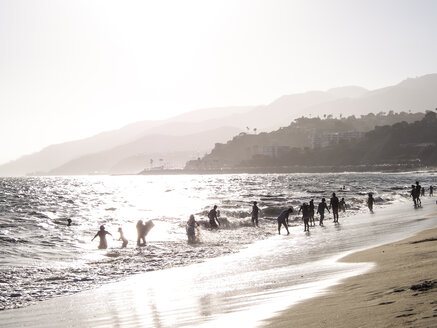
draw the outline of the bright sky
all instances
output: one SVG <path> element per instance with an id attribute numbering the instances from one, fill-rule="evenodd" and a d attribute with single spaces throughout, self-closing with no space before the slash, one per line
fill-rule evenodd
<path id="1" fill-rule="evenodd" d="M 166 118 L 195 109 L 220 106 L 267 104 L 284 94 L 349 85 L 357 85 L 372 89 L 397 83 L 406 78 L 437 72 L 437 19 L 437 1 L 411 0 L 301 0 L 248 0 L 118 1 L 0 0 L 0 111 L 1 115 L 0 144 L 0 163 L 37 151 L 47 145 L 85 137 L 141 120 Z"/>

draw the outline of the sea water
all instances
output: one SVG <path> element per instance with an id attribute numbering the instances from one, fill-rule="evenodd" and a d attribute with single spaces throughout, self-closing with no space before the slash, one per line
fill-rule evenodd
<path id="1" fill-rule="evenodd" d="M 340 254 L 383 242 L 436 224 L 423 219 L 411 220 L 415 214 L 409 194 L 411 185 L 417 180 L 426 188 L 437 183 L 437 175 L 432 172 L 407 173 L 282 174 L 246 175 L 112 176 L 55 177 L 0 178 L 0 309 L 21 307 L 57 296 L 77 293 L 142 272 L 148 272 L 150 279 L 167 274 L 163 269 L 180 267 L 180 271 L 199 262 L 195 277 L 208 293 L 199 296 L 202 302 L 211 303 L 210 295 L 226 295 L 227 312 L 233 312 L 233 300 L 238 299 L 239 291 L 244 290 L 246 295 L 262 287 L 267 293 L 299 286 L 306 286 L 321 277 L 330 278 L 342 270 L 342 265 L 332 266 L 332 259 Z M 313 227 L 308 235 L 304 233 L 300 217 L 295 213 L 290 216 L 291 236 L 278 236 L 275 218 L 284 209 L 314 199 L 316 207 L 322 197 L 328 200 L 333 192 L 347 201 L 347 211 L 340 214 L 340 225 L 333 225 L 331 213 L 325 217 L 325 227 Z M 200 232 L 200 244 L 188 245 L 184 224 L 192 213 L 199 222 L 207 222 L 206 213 L 216 204 L 226 227 L 214 232 L 202 226 Z M 378 209 L 402 204 L 413 212 L 387 223 L 378 219 Z M 136 222 L 140 219 L 144 221 L 152 219 L 155 226 L 147 237 L 147 246 L 136 247 Z M 108 250 L 97 250 L 98 240 L 90 242 L 101 224 L 114 236 L 108 236 Z M 256 200 L 261 210 L 259 228 L 253 228 L 250 218 L 251 203 Z M 369 223 L 365 204 L 368 192 L 373 192 L 375 201 L 375 217 Z M 122 249 L 117 230 L 121 226 L 129 242 L 127 249 Z M 229 277 L 229 272 L 239 279 L 222 281 L 223 277 Z M 67 218 L 72 219 L 72 226 L 67 226 Z M 253 292 L 256 300 L 262 296 Z M 211 279 L 212 271 L 216 279 Z"/>

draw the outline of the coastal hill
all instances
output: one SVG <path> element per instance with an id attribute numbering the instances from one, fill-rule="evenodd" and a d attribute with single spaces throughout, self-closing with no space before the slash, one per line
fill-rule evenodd
<path id="1" fill-rule="evenodd" d="M 437 103 L 437 73 L 405 80 L 398 84 L 384 88 L 370 91 L 360 87 L 352 86 L 332 89 L 325 91 L 313 91 L 282 96 L 268 105 L 241 107 L 212 108 L 189 112 L 166 120 L 137 122 L 113 131 L 108 131 L 89 138 L 49 146 L 39 152 L 24 156 L 6 164 L 0 165 L 0 175 L 55 174 L 129 173 L 136 173 L 151 166 L 150 161 L 166 168 L 182 167 L 186 160 L 200 157 L 211 150 L 215 143 L 225 142 L 241 132 L 256 134 L 274 131 L 282 127 L 286 127 L 297 118 L 302 116 L 321 117 L 346 117 L 352 115 L 358 116 L 373 113 L 394 111 L 419 112 L 435 108 Z M 189 137 L 197 134 L 216 138 L 207 138 L 208 142 L 196 144 L 199 140 L 191 141 L 184 148 L 171 141 L 173 137 L 185 137 L 180 140 L 194 140 Z"/>
<path id="2" fill-rule="evenodd" d="M 425 113 L 409 113 L 403 112 L 398 114 L 394 112 L 364 115 L 359 118 L 352 116 L 345 118 L 299 118 L 288 127 L 269 133 L 257 135 L 242 134 L 225 144 L 217 144 L 211 153 L 200 159 L 187 162 L 186 170 L 196 170 L 239 169 L 243 171 L 248 168 L 252 171 L 256 168 L 265 168 L 303 167 L 307 168 L 329 166 L 353 166 L 386 165 L 392 167 L 401 165 L 437 165 L 437 122 L 436 113 L 432 111 Z"/>

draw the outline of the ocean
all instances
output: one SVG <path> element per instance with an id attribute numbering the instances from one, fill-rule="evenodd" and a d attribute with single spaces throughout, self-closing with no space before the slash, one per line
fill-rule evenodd
<path id="1" fill-rule="evenodd" d="M 213 303 L 222 300 L 226 313 L 240 313 L 243 308 L 256 308 L 257 303 L 284 290 L 308 287 L 305 295 L 297 298 L 310 297 L 311 284 L 321 280 L 328 281 L 346 273 L 350 274 L 363 268 L 351 265 L 335 264 L 333 260 L 343 254 L 397 239 L 436 225 L 420 215 L 420 209 L 414 209 L 409 195 L 411 186 L 417 179 L 424 188 L 437 184 L 437 174 L 433 172 L 403 173 L 281 174 L 192 175 L 164 176 L 101 176 L 0 178 L 0 309 L 15 309 L 60 296 L 73 294 L 125 279 L 135 274 L 144 273 L 153 281 L 168 274 L 168 269 L 184 271 L 188 267 L 197 268 L 195 278 L 203 288 L 197 299 L 202 310 L 195 320 L 190 314 L 182 322 L 188 325 L 204 322 L 198 317 L 215 317 Z M 340 213 L 339 225 L 334 225 L 331 214 L 326 215 L 324 228 L 317 225 L 304 234 L 302 220 L 296 212 L 290 216 L 291 234 L 278 236 L 276 218 L 283 209 L 293 206 L 296 210 L 304 202 L 314 199 L 316 207 L 322 197 L 329 199 L 333 191 L 347 202 L 347 211 Z M 199 223 L 207 222 L 207 212 L 217 204 L 224 226 L 217 231 L 211 231 L 201 224 L 200 243 L 192 245 L 187 243 L 185 226 L 190 214 L 194 214 Z M 154 220 L 155 226 L 147 237 L 147 246 L 136 247 L 136 221 Z M 102 224 L 114 237 L 108 236 L 108 250 L 97 250 L 98 240 L 90 241 Z M 250 216 L 252 201 L 257 201 L 261 210 L 259 228 L 252 227 Z M 377 213 L 390 211 L 390 207 L 407 213 L 389 221 Z M 368 192 L 373 192 L 375 200 L 375 213 L 369 218 L 366 202 Z M 254 292 L 252 304 L 238 304 L 238 295 Z M 127 248 L 122 249 L 117 230 L 121 226 L 129 242 Z M 181 300 L 176 296 L 165 301 L 177 308 Z M 151 315 L 158 302 L 151 301 L 149 308 Z M 253 291 L 261 288 L 265 291 L 263 296 Z M 167 286 L 178 287 L 173 278 Z M 159 299 L 159 290 L 153 290 L 153 295 Z M 69 218 L 73 221 L 71 226 L 66 226 Z M 180 313 L 171 307 L 170 312 Z M 235 279 L 229 279 L 230 272 Z"/>

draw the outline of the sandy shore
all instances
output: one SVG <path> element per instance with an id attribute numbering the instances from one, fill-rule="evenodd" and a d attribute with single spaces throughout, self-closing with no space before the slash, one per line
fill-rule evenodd
<path id="1" fill-rule="evenodd" d="M 334 327 L 338 328 L 365 327 L 437 327 L 437 229 L 431 229 L 420 233 L 413 237 L 400 241 L 350 255 L 341 260 L 347 262 L 374 262 L 378 265 L 368 273 L 345 280 L 342 284 L 335 286 L 325 295 L 305 302 L 292 307 L 266 323 L 265 327 Z M 437 212 L 431 216 L 437 217 Z"/>

